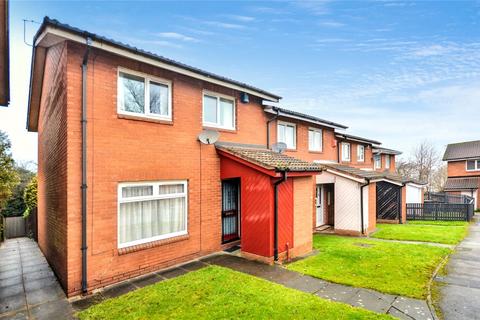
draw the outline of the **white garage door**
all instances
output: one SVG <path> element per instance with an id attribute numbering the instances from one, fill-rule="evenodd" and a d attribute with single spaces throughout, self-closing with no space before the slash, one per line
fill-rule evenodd
<path id="1" fill-rule="evenodd" d="M 418 187 L 407 184 L 406 189 L 406 203 L 422 203 L 422 195 L 423 189 Z"/>

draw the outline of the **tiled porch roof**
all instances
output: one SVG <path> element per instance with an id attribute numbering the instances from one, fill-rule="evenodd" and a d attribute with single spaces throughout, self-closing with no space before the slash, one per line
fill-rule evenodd
<path id="1" fill-rule="evenodd" d="M 275 152 L 264 147 L 265 146 L 226 143 L 219 142 L 214 145 L 219 150 L 226 152 L 235 156 L 269 170 L 300 172 L 322 171 L 322 165 L 301 160 L 281 153 Z"/>
<path id="2" fill-rule="evenodd" d="M 475 189 L 479 188 L 480 178 L 480 177 L 460 177 L 458 178 L 447 178 L 447 180 L 445 186 L 445 190 L 460 190 L 471 189 Z"/>
<path id="3" fill-rule="evenodd" d="M 386 179 L 401 183 L 405 181 L 400 175 L 386 171 L 382 171 L 364 170 L 357 168 L 339 164 L 331 163 L 325 163 L 324 165 L 327 169 L 330 168 L 337 171 L 350 175 L 357 178 L 361 178 L 369 180 L 380 179 Z"/>

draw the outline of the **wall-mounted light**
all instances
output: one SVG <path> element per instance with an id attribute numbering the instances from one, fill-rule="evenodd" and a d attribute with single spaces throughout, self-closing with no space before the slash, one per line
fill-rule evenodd
<path id="1" fill-rule="evenodd" d="M 244 103 L 249 103 L 249 95 L 247 93 L 243 92 L 242 91 L 240 98 L 241 102 Z"/>

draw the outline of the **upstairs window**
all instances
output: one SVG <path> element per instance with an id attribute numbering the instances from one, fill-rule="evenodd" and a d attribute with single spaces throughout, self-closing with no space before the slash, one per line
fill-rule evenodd
<path id="1" fill-rule="evenodd" d="M 480 159 L 476 160 L 467 160 L 466 163 L 466 170 L 469 171 L 479 171 L 480 169 Z"/>
<path id="2" fill-rule="evenodd" d="M 382 167 L 381 164 L 381 156 L 380 154 L 376 154 L 375 156 L 374 154 L 374 169 L 380 169 Z"/>
<path id="3" fill-rule="evenodd" d="M 388 169 L 390 168 L 390 162 L 391 158 L 390 155 L 385 155 L 385 168 Z"/>
<path id="4" fill-rule="evenodd" d="M 322 130 L 320 129 L 311 128 L 310 130 L 309 128 L 309 149 L 310 151 L 314 151 L 321 152 L 323 147 L 322 134 Z"/>
<path id="5" fill-rule="evenodd" d="M 171 120 L 171 83 L 168 81 L 147 76 L 131 71 L 119 71 L 118 76 L 118 113 L 123 114 L 147 117 L 165 120 Z"/>
<path id="6" fill-rule="evenodd" d="M 351 148 L 350 143 L 343 142 L 342 145 L 342 161 L 347 162 L 351 160 Z"/>
<path id="7" fill-rule="evenodd" d="M 360 162 L 364 162 L 365 160 L 365 147 L 362 145 L 358 145 L 357 148 L 357 161 Z"/>
<path id="8" fill-rule="evenodd" d="M 222 96 L 216 94 L 210 93 L 205 93 L 203 96 L 203 125 L 205 126 L 221 128 L 225 129 L 234 130 L 235 128 L 235 106 L 234 99 L 230 97 Z"/>
<path id="9" fill-rule="evenodd" d="M 288 123 L 284 122 L 278 122 L 277 129 L 277 140 L 278 142 L 282 142 L 286 144 L 288 149 L 296 149 L 296 128 L 295 124 Z"/>

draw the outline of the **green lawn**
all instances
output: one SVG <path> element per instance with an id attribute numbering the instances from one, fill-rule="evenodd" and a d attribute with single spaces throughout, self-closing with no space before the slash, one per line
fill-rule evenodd
<path id="1" fill-rule="evenodd" d="M 108 300 L 83 311 L 78 314 L 80 319 L 252 319 L 394 319 L 389 316 L 322 299 L 312 295 L 278 285 L 265 280 L 217 266 L 211 266 L 173 279 L 164 281 L 129 293 L 120 297 Z"/>
<path id="2" fill-rule="evenodd" d="M 466 236 L 468 225 L 466 222 L 458 222 L 438 222 L 434 225 L 433 222 L 427 222 L 428 224 L 411 223 L 403 224 L 377 224 L 377 231 L 370 237 L 384 239 L 405 240 L 416 241 L 433 242 L 447 244 L 457 244 Z"/>
<path id="3" fill-rule="evenodd" d="M 407 220 L 407 224 L 422 225 L 431 225 L 450 226 L 468 226 L 469 222 L 465 221 L 432 221 L 424 220 L 426 221 L 418 220 L 409 220 L 408 222 Z"/>
<path id="4" fill-rule="evenodd" d="M 314 247 L 320 252 L 316 255 L 286 266 L 286 268 L 302 273 L 334 282 L 359 287 L 368 288 L 383 292 L 424 299 L 427 294 L 427 285 L 432 273 L 443 258 L 452 251 L 448 248 L 411 244 L 394 243 L 357 238 L 323 235 L 314 235 Z"/>

